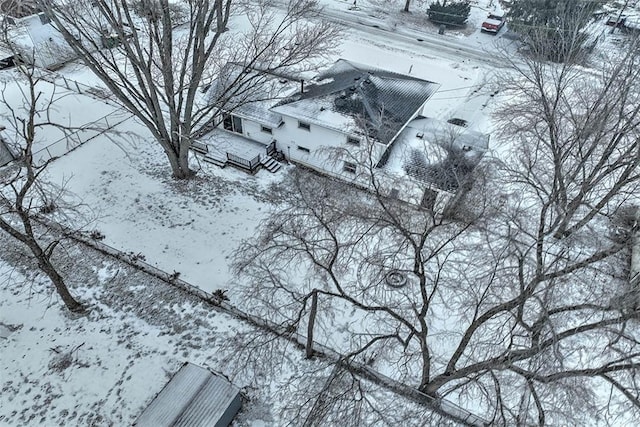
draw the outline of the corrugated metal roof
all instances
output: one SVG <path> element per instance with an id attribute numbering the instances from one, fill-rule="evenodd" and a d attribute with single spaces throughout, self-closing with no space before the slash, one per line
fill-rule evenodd
<path id="1" fill-rule="evenodd" d="M 213 373 L 206 369 L 186 362 L 137 419 L 134 425 L 140 427 L 218 427 L 227 426 L 241 407 L 240 390 L 222 377 Z"/>
<path id="2" fill-rule="evenodd" d="M 272 101 L 257 101 L 255 102 L 241 105 L 232 110 L 232 113 L 255 121 L 261 124 L 273 127 L 278 127 L 282 122 L 282 115 L 271 111 L 269 109 L 273 103 Z"/>

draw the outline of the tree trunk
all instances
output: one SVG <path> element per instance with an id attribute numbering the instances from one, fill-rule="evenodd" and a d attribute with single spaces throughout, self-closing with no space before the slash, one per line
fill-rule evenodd
<path id="1" fill-rule="evenodd" d="M 430 350 L 427 344 L 426 339 L 427 334 L 424 335 L 425 338 L 420 340 L 421 351 L 422 361 L 422 368 L 420 384 L 419 388 L 425 387 L 429 382 L 431 378 L 430 370 L 431 366 Z"/>
<path id="2" fill-rule="evenodd" d="M 216 2 L 214 6 L 216 10 L 216 30 L 219 34 L 226 31 L 226 21 L 224 18 L 223 2 L 220 0 L 216 0 Z"/>
<path id="3" fill-rule="evenodd" d="M 84 306 L 75 299 L 70 293 L 64 280 L 51 263 L 44 252 L 38 247 L 38 249 L 32 248 L 32 250 L 38 259 L 41 270 L 49 277 L 55 287 L 58 294 L 62 299 L 65 305 L 71 312 L 80 313 L 85 310 Z"/>
<path id="4" fill-rule="evenodd" d="M 180 180 L 192 178 L 195 174 L 195 172 L 189 168 L 189 145 L 184 143 L 180 145 L 179 153 L 165 147 L 165 153 L 169 161 L 172 171 L 172 176 L 176 179 Z"/>
<path id="5" fill-rule="evenodd" d="M 404 12 L 410 12 L 409 8 L 410 6 L 411 0 L 406 0 L 404 8 Z"/>
<path id="6" fill-rule="evenodd" d="M 310 312 L 307 331 L 306 352 L 306 358 L 309 359 L 313 356 L 313 336 L 315 321 L 317 313 L 317 302 L 318 296 L 315 290 L 312 295 L 311 309 Z"/>

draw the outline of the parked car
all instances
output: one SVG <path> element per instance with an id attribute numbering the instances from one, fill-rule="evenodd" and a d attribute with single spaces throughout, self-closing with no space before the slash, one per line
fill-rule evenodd
<path id="1" fill-rule="evenodd" d="M 490 13 L 487 17 L 482 24 L 481 29 L 482 32 L 488 32 L 496 35 L 504 25 L 506 21 L 504 16 L 500 14 L 494 13 Z"/>

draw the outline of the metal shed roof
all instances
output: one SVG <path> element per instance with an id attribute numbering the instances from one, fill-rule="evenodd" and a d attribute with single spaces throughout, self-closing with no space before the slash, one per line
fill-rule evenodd
<path id="1" fill-rule="evenodd" d="M 240 390 L 224 378 L 211 372 L 205 368 L 186 362 L 137 419 L 133 425 L 140 427 L 208 427 L 212 426 L 219 427 L 228 426 L 241 407 L 241 401 Z"/>

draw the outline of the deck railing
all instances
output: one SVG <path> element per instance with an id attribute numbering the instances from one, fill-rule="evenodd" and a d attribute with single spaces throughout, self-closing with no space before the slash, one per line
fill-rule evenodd
<path id="1" fill-rule="evenodd" d="M 248 160 L 233 154 L 227 152 L 227 158 L 228 162 L 235 165 L 248 170 L 252 172 L 260 165 L 260 155 L 255 156 L 253 159 Z"/>

